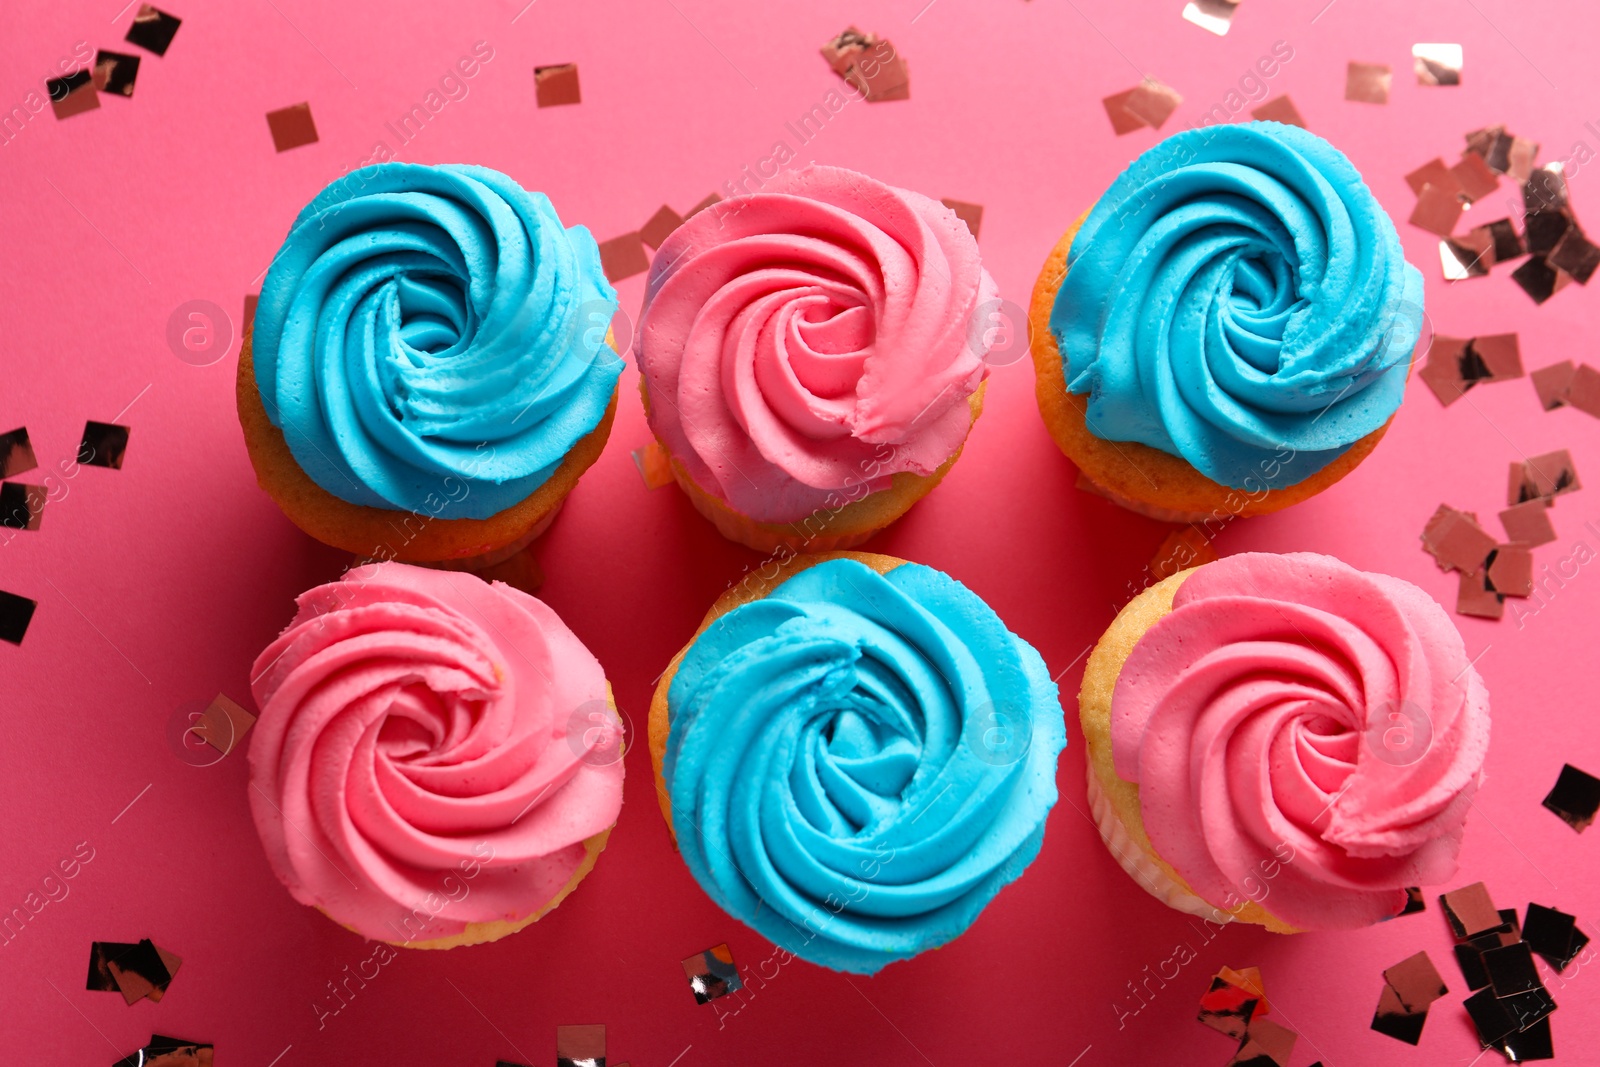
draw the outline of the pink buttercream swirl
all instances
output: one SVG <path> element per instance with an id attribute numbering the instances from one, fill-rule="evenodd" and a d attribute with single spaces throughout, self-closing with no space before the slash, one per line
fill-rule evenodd
<path id="1" fill-rule="evenodd" d="M 999 306 L 997 287 L 980 262 L 976 241 L 951 210 L 931 199 L 844 169 L 815 166 L 781 175 L 755 194 L 724 201 L 691 217 L 660 247 L 651 269 L 640 333 L 639 358 L 650 403 L 652 429 L 698 485 L 757 521 L 786 522 L 886 487 L 895 472 L 932 473 L 959 449 L 972 423 L 967 400 L 986 376 L 987 321 Z"/>
<path id="2" fill-rule="evenodd" d="M 619 728 L 607 709 L 608 689 L 601 665 L 547 605 L 514 589 L 467 575 L 384 562 L 351 570 L 343 579 L 301 594 L 295 619 L 255 662 L 253 690 L 261 712 L 250 746 L 251 809 L 271 867 L 297 900 L 316 907 L 366 937 L 393 942 L 424 941 L 459 934 L 470 923 L 520 920 L 558 895 L 585 857 L 584 840 L 614 824 L 621 806 L 623 767 L 616 755 Z"/>
<path id="3" fill-rule="evenodd" d="M 1358 571 L 1337 560 L 1317 554 L 1241 554 L 1208 564 L 1191 574 L 1176 592 L 1172 611 L 1141 636 L 1119 675 L 1112 704 L 1112 745 L 1116 775 L 1139 785 L 1141 814 L 1153 848 L 1202 899 L 1226 911 L 1253 899 L 1286 923 L 1303 930 L 1357 928 L 1398 914 L 1406 903 L 1405 887 L 1442 883 L 1454 874 L 1467 811 L 1478 785 L 1489 736 L 1488 694 L 1447 614 L 1419 588 L 1393 577 Z"/>

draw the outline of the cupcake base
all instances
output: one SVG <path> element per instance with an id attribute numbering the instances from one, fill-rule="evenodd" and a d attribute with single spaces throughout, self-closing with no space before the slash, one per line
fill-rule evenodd
<path id="1" fill-rule="evenodd" d="M 1316 473 L 1290 486 L 1250 492 L 1216 483 L 1181 458 L 1138 442 L 1118 442 L 1096 435 L 1087 414 L 1088 396 L 1068 392 L 1061 352 L 1048 322 L 1067 269 L 1068 254 L 1087 213 L 1069 227 L 1045 262 L 1034 288 L 1029 315 L 1037 402 L 1051 436 L 1099 494 L 1140 513 L 1166 521 L 1184 522 L 1213 521 L 1270 513 L 1307 499 L 1343 478 L 1375 448 L 1394 416 Z"/>
<path id="2" fill-rule="evenodd" d="M 577 442 L 548 480 L 526 499 L 485 519 L 442 519 L 419 513 L 358 505 L 344 501 L 316 484 L 297 463 L 280 429 L 268 417 L 256 383 L 252 354 L 252 332 L 247 329 L 239 357 L 235 397 L 250 459 L 259 483 L 295 525 L 317 540 L 365 559 L 390 559 L 402 562 L 475 570 L 502 562 L 545 532 L 581 474 L 598 459 L 610 432 L 618 402 L 615 391 L 598 426 Z"/>
<path id="3" fill-rule="evenodd" d="M 1117 679 L 1140 637 L 1171 610 L 1173 598 L 1182 582 L 1194 571 L 1191 567 L 1145 589 L 1120 611 L 1089 656 L 1079 694 L 1080 722 L 1085 736 L 1088 764 L 1088 797 L 1099 833 L 1118 862 L 1151 895 L 1178 910 L 1218 923 L 1236 921 L 1260 925 L 1278 934 L 1297 932 L 1251 900 L 1232 910 L 1218 908 L 1203 900 L 1157 853 L 1149 839 L 1142 817 L 1138 785 L 1120 779 L 1114 771 L 1111 740 L 1111 703 Z"/>
<path id="4" fill-rule="evenodd" d="M 891 486 L 834 509 L 821 509 L 804 519 L 791 523 L 763 523 L 742 514 L 694 481 L 682 463 L 660 442 L 669 460 L 673 476 L 699 513 L 710 521 L 724 537 L 760 552 L 832 552 L 856 547 L 903 516 L 910 508 L 935 488 L 962 453 L 957 449 L 934 473 L 924 476 L 906 472 L 891 475 Z M 972 424 L 976 422 L 982 410 L 986 381 L 968 398 Z M 639 385 L 647 415 L 652 407 L 643 376 Z"/>

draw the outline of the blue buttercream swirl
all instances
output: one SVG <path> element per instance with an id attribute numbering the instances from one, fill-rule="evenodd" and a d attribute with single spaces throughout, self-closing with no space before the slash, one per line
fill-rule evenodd
<path id="1" fill-rule="evenodd" d="M 618 300 L 601 269 L 597 245 L 585 227 L 564 228 L 546 196 L 528 192 L 505 174 L 477 166 L 386 163 L 353 172 L 329 185 L 300 213 L 265 278 L 254 321 L 253 352 L 257 385 L 269 419 L 282 430 L 297 462 L 319 487 L 353 504 L 422 512 L 441 518 L 486 518 L 526 498 L 547 480 L 576 442 L 600 424 L 623 365 L 604 339 Z"/>
<path id="2" fill-rule="evenodd" d="M 1296 126 L 1259 122 L 1192 129 L 1167 139 L 1140 156 L 1094 205 L 1073 242 L 1049 323 L 1061 349 L 1068 391 L 1089 394 L 1087 425 L 1102 439 L 1140 442 L 1181 458 L 1216 482 L 1236 488 L 1292 485 L 1312 475 L 1387 421 L 1399 406 L 1422 320 L 1423 288 L 1421 274 L 1405 261 L 1395 228 L 1347 158 L 1324 140 Z"/>
<path id="3" fill-rule="evenodd" d="M 883 574 L 849 558 L 834 558 L 795 574 L 766 597 L 722 615 L 686 650 L 669 689 L 669 729 L 663 771 L 678 846 L 693 875 L 721 907 L 790 953 L 834 969 L 868 974 L 962 934 L 1000 889 L 1018 877 L 1039 851 L 1047 813 L 1056 801 L 1056 762 L 1067 740 L 1057 691 L 1039 655 L 969 590 L 938 570 L 904 563 Z"/>

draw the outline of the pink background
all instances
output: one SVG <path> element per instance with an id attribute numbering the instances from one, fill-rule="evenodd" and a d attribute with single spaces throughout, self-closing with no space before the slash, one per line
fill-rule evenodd
<path id="1" fill-rule="evenodd" d="M 1084 815 L 1082 745 L 1074 714 L 1043 855 L 957 942 L 867 980 L 794 962 L 731 1018 L 694 1003 L 677 961 L 724 940 L 749 969 L 770 947 L 710 903 L 675 856 L 655 805 L 645 749 L 629 753 L 625 811 L 599 866 L 573 898 L 533 929 L 486 948 L 402 954 L 319 1032 L 311 1003 L 370 947 L 287 896 L 268 871 L 248 818 L 243 757 L 196 769 L 173 756 L 165 732 L 176 708 L 220 691 L 248 704 L 247 665 L 290 616 L 292 597 L 348 562 L 297 532 L 254 484 L 233 411 L 234 356 L 201 368 L 179 361 L 164 341 L 168 315 L 187 299 L 211 299 L 236 318 L 301 204 L 394 135 L 386 129 L 482 39 L 495 57 L 399 156 L 417 162 L 473 161 L 506 171 L 604 239 L 639 227 L 663 201 L 683 210 L 794 135 L 783 128 L 837 85 L 815 49 L 849 22 L 889 37 L 911 65 L 911 101 L 847 108 L 798 155 L 863 170 L 892 183 L 985 205 L 981 248 L 1004 293 L 1022 304 L 1056 236 L 1156 133 L 1114 137 L 1099 100 L 1151 73 L 1186 96 L 1166 132 L 1191 124 L 1280 39 L 1295 49 L 1270 90 L 1290 93 L 1311 127 L 1347 151 L 1391 213 L 1404 219 L 1414 201 L 1401 176 L 1437 154 L 1453 160 L 1465 131 L 1498 121 L 1566 156 L 1600 95 L 1586 5 L 1335 0 L 1246 0 L 1225 39 L 1181 21 L 1182 0 L 938 0 L 919 15 L 916 0 L 791 5 L 662 0 L 507 0 L 471 5 L 389 3 L 352 10 L 300 0 L 231 4 L 183 0 L 183 25 L 165 59 L 144 54 L 135 96 L 61 122 L 43 112 L 0 149 L 6 206 L 0 214 L 0 432 L 25 423 L 44 467 L 72 457 L 84 420 L 121 418 L 133 429 L 124 470 L 81 469 L 32 531 L 0 548 L 0 587 L 40 601 L 24 645 L 0 645 L 8 743 L 0 751 L 0 906 L 9 911 L 81 840 L 95 858 L 0 954 L 6 1062 L 109 1063 L 159 1032 L 213 1041 L 226 1067 L 343 1063 L 553 1064 L 556 1025 L 605 1022 L 613 1061 L 649 1067 L 854 1060 L 883 1063 L 1226 1063 L 1232 1046 L 1195 1022 L 1196 1000 L 1219 965 L 1262 967 L 1277 1019 L 1302 1033 L 1293 1065 L 1466 1064 L 1476 1053 L 1438 907 L 1356 934 L 1285 937 L 1232 928 L 1202 946 L 1183 916 L 1157 905 L 1114 865 Z M 1168 529 L 1081 493 L 1038 418 L 1025 362 L 997 370 L 968 452 L 938 492 L 871 547 L 948 570 L 1044 654 L 1073 706 L 1083 652 L 1108 622 Z M 1494 696 L 1495 739 L 1456 885 L 1485 878 L 1501 906 L 1555 905 L 1600 935 L 1594 831 L 1580 838 L 1538 805 L 1565 760 L 1600 773 L 1591 673 L 1600 582 L 1588 567 L 1526 624 L 1457 620 Z M 720 591 L 758 557 L 719 539 L 675 489 L 646 490 L 628 453 L 649 440 L 629 369 L 611 443 L 542 547 L 546 597 L 604 662 L 621 705 L 639 724 L 655 677 Z M 1564 446 L 1600 480 L 1600 425 L 1572 409 L 1542 414 L 1526 381 L 1482 387 L 1447 411 L 1415 383 L 1387 440 L 1355 474 L 1307 505 L 1224 532 L 1221 550 L 1316 550 L 1415 581 L 1449 605 L 1456 585 L 1418 547 L 1416 534 L 1441 500 L 1491 516 L 1502 504 L 1507 460 Z M 1573 287 L 1537 309 L 1505 274 L 1446 288 L 1432 236 L 1401 223 L 1407 255 L 1424 269 L 1433 324 L 1450 335 L 1519 331 L 1528 367 L 1589 353 L 1598 292 Z M 117 50 L 133 12 L 99 0 L 12 11 L 0 40 L 0 109 L 19 103 L 78 42 Z M 1425 947 L 1452 986 L 1415 1050 L 1368 1030 L 1384 968 Z M 83 990 L 88 942 L 149 936 L 186 959 L 163 1004 Z M 1557 1053 L 1574 1064 L 1600 1046 L 1600 981 L 1592 964 L 1551 983 Z M 1418 89 L 1408 62 L 1415 41 L 1464 43 L 1465 85 Z M 1562 498 L 1540 566 L 1568 555 L 1600 513 L 1590 490 Z M 1200 956 L 1120 1028 L 1114 1006 L 1186 938 Z M 1395 89 L 1386 108 L 1342 100 L 1346 61 L 1392 63 Z M 277 155 L 263 113 L 309 100 L 321 142 Z M 579 62 L 583 104 L 536 110 L 532 66 Z M 1586 165 L 1571 183 L 1578 212 L 1600 212 Z M 638 312 L 642 277 L 619 285 L 625 311 Z M 1483 222 L 1507 213 L 1494 201 L 1468 217 Z"/>

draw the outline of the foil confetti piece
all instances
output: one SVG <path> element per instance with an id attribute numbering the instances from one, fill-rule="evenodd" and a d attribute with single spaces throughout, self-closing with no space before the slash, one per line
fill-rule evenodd
<path id="1" fill-rule="evenodd" d="M 1470 132 L 1465 135 L 1467 146 L 1466 151 L 1482 156 L 1489 167 L 1497 173 L 1507 173 L 1509 166 L 1509 156 L 1514 139 L 1506 133 L 1505 128 L 1497 125 Z"/>
<path id="2" fill-rule="evenodd" d="M 93 80 L 96 91 L 132 98 L 140 60 L 138 56 L 99 49 L 96 55 L 93 70 Z"/>
<path id="3" fill-rule="evenodd" d="M 122 467 L 129 437 L 129 429 L 124 426 L 90 420 L 86 423 L 79 447 L 77 460 L 80 464 L 118 469 Z"/>
<path id="4" fill-rule="evenodd" d="M 1512 272 L 1512 278 L 1536 304 L 1542 304 L 1563 287 L 1569 279 L 1564 273 L 1551 266 L 1543 256 L 1534 255 Z"/>
<path id="5" fill-rule="evenodd" d="M 1412 1010 L 1407 1007 L 1391 984 L 1384 983 L 1370 1028 L 1377 1032 L 1415 1046 L 1419 1043 L 1428 1013 L 1426 1008 Z"/>
<path id="6" fill-rule="evenodd" d="M 1557 161 L 1547 164 L 1532 171 L 1523 186 L 1523 193 L 1525 210 L 1530 213 L 1550 211 L 1565 212 L 1570 209 L 1570 195 L 1562 162 Z"/>
<path id="7" fill-rule="evenodd" d="M 1442 503 L 1425 526 L 1421 538 L 1424 549 L 1432 555 L 1442 570 L 1456 570 L 1465 575 L 1477 574 L 1498 543 L 1479 523 L 1475 513 L 1460 511 Z"/>
<path id="8" fill-rule="evenodd" d="M 1277 1067 L 1289 1067 L 1291 1054 L 1299 1036 L 1296 1032 L 1267 1019 L 1259 1019 L 1251 1023 L 1239 1047 L 1230 1063 L 1230 1067 L 1266 1067 L 1271 1064 Z"/>
<path id="9" fill-rule="evenodd" d="M 1543 800 L 1542 805 L 1580 833 L 1593 823 L 1597 811 L 1600 811 L 1600 780 L 1570 764 L 1564 764 L 1555 784 Z"/>
<path id="10" fill-rule="evenodd" d="M 1201 998 L 1197 1020 L 1203 1024 L 1235 1040 L 1243 1040 L 1262 998 L 1252 992 L 1232 983 L 1219 975 L 1212 978 L 1210 989 Z"/>
<path id="11" fill-rule="evenodd" d="M 642 448 L 634 450 L 631 454 L 645 484 L 648 489 L 656 489 L 672 484 L 675 480 L 671 467 L 670 459 L 665 449 L 657 442 L 653 441 Z"/>
<path id="12" fill-rule="evenodd" d="M 1527 182 L 1532 174 L 1540 147 L 1537 143 L 1518 137 L 1513 137 L 1507 153 L 1505 173 L 1516 181 L 1523 183 Z"/>
<path id="13" fill-rule="evenodd" d="M 1460 44 L 1444 43 L 1419 43 L 1412 46 L 1414 70 L 1418 86 L 1454 86 L 1460 84 L 1463 64 L 1463 49 Z"/>
<path id="14" fill-rule="evenodd" d="M 730 949 L 725 943 L 705 950 L 681 961 L 684 973 L 694 994 L 697 1003 L 702 1004 L 742 989 L 743 985 Z"/>
<path id="15" fill-rule="evenodd" d="M 659 249 L 669 235 L 684 221 L 669 205 L 662 205 L 649 219 L 639 232 L 641 240 L 653 250 Z"/>
<path id="16" fill-rule="evenodd" d="M 26 597 L 0 590 L 0 640 L 16 645 L 20 645 L 29 626 L 38 603 Z"/>
<path id="17" fill-rule="evenodd" d="M 60 120 L 100 107 L 91 71 L 87 69 L 79 69 L 62 77 L 46 79 L 47 94 L 55 117 Z"/>
<path id="18" fill-rule="evenodd" d="M 1556 249 L 1572 227 L 1572 221 L 1564 212 L 1552 211 L 1536 211 L 1526 214 L 1524 219 L 1525 245 L 1528 252 L 1537 256 L 1547 256 Z"/>
<path id="19" fill-rule="evenodd" d="M 1568 450 L 1561 450 L 1529 458 L 1521 463 L 1510 463 L 1508 487 L 1508 506 L 1537 498 L 1552 501 L 1555 496 L 1576 491 L 1583 488 Z"/>
<path id="20" fill-rule="evenodd" d="M 1546 257 L 1550 265 L 1570 276 L 1581 285 L 1585 285 L 1600 266 L 1600 248 L 1589 241 L 1580 228 L 1574 224 L 1567 228 L 1559 241 Z"/>
<path id="21" fill-rule="evenodd" d="M 1508 1035 L 1495 1046 L 1509 1062 L 1516 1063 L 1555 1059 L 1550 1019 L 1546 1017 L 1528 1028 L 1517 1033 Z"/>
<path id="22" fill-rule="evenodd" d="M 140 1050 L 118 1061 L 112 1067 L 213 1067 L 215 1049 L 209 1044 L 161 1035 L 152 1035 L 150 1041 Z"/>
<path id="23" fill-rule="evenodd" d="M 1306 128 L 1306 123 L 1289 96 L 1286 94 L 1269 99 L 1251 111 L 1251 116 L 1258 121 L 1269 121 Z"/>
<path id="24" fill-rule="evenodd" d="M 1352 61 L 1348 63 L 1345 100 L 1375 104 L 1387 104 L 1392 82 L 1392 69 L 1387 65 Z"/>
<path id="25" fill-rule="evenodd" d="M 1439 247 L 1442 277 L 1447 281 L 1454 282 L 1489 275 L 1492 262 L 1492 240 L 1486 235 L 1472 231 L 1460 238 L 1446 238 L 1440 241 Z"/>
<path id="26" fill-rule="evenodd" d="M 298 147 L 317 142 L 319 138 L 308 102 L 303 102 L 266 113 L 266 118 L 276 151 L 280 153 Z"/>
<path id="27" fill-rule="evenodd" d="M 1486 575 L 1488 587 L 1502 596 L 1521 597 L 1531 596 L 1533 589 L 1533 561 L 1530 546 L 1518 543 L 1498 545 L 1489 558 Z"/>
<path id="28" fill-rule="evenodd" d="M 575 105 L 581 103 L 581 95 L 577 63 L 564 63 L 534 67 L 534 75 L 537 107 L 542 108 L 557 106 Z"/>
<path id="29" fill-rule="evenodd" d="M 148 938 L 133 944 L 93 942 L 91 946 L 91 978 L 96 977 L 96 955 L 103 955 L 103 968 L 127 1004 L 131 1005 L 147 997 L 157 1002 L 172 980 L 172 976 L 160 954 Z"/>
<path id="30" fill-rule="evenodd" d="M 1449 237 L 1459 222 L 1465 206 L 1459 197 L 1449 189 L 1431 184 L 1424 185 L 1408 222 L 1441 237 Z"/>
<path id="31" fill-rule="evenodd" d="M 42 522 L 42 515 L 48 494 L 45 486 L 11 482 L 0 483 L 0 527 L 26 531 L 38 531 Z"/>
<path id="32" fill-rule="evenodd" d="M 1492 250 L 1492 263 L 1505 262 L 1519 257 L 1528 253 L 1522 238 L 1509 218 L 1505 218 L 1488 223 L 1472 229 L 1469 234 L 1485 234 L 1490 238 Z"/>
<path id="33" fill-rule="evenodd" d="M 10 478 L 34 469 L 38 466 L 37 461 L 26 427 L 20 427 L 0 435 L 0 478 Z"/>
<path id="34" fill-rule="evenodd" d="M 1456 610 L 1458 614 L 1491 619 L 1503 618 L 1505 598 L 1489 586 L 1486 573 L 1462 573 L 1458 577 L 1458 592 Z"/>
<path id="35" fill-rule="evenodd" d="M 1433 1002 L 1449 992 L 1443 979 L 1425 951 L 1419 952 L 1387 969 L 1383 973 L 1384 980 L 1396 993 L 1400 1002 L 1407 1012 L 1425 1012 Z"/>
<path id="36" fill-rule="evenodd" d="M 1439 899 L 1448 923 L 1456 939 L 1462 940 L 1478 936 L 1503 924 L 1503 920 L 1483 882 L 1478 882 L 1441 895 Z"/>
<path id="37" fill-rule="evenodd" d="M 1490 988 L 1484 988 L 1466 999 L 1464 1004 L 1478 1033 L 1481 1046 L 1486 1049 L 1494 1047 L 1503 1039 L 1520 1030 L 1517 1020 Z"/>
<path id="38" fill-rule="evenodd" d="M 1483 199 L 1493 193 L 1499 186 L 1499 175 L 1488 167 L 1482 157 L 1467 152 L 1458 163 L 1449 169 L 1460 184 L 1463 198 L 1469 203 Z"/>
<path id="39" fill-rule="evenodd" d="M 1142 118 L 1127 109 L 1126 105 L 1133 93 L 1131 89 L 1103 98 L 1102 103 L 1110 119 L 1115 136 L 1121 136 L 1139 129 L 1146 128 L 1146 124 Z"/>
<path id="40" fill-rule="evenodd" d="M 1172 88 L 1153 78 L 1147 78 L 1132 89 L 1124 105 L 1127 111 L 1136 116 L 1148 126 L 1159 130 L 1184 99 Z"/>
<path id="41" fill-rule="evenodd" d="M 1510 507 L 1499 512 L 1499 517 L 1510 541 L 1517 542 L 1533 547 L 1555 541 L 1556 534 L 1550 519 L 1550 509 L 1542 499 L 1534 499 Z"/>
<path id="42" fill-rule="evenodd" d="M 833 71 L 856 87 L 869 103 L 909 99 L 909 70 L 904 58 L 899 55 L 890 41 L 850 26 L 822 46 L 820 52 Z"/>
<path id="43" fill-rule="evenodd" d="M 1587 364 L 1580 364 L 1574 368 L 1561 396 L 1561 400 L 1572 407 L 1600 419 L 1600 371 Z"/>
<path id="44" fill-rule="evenodd" d="M 160 56 L 164 56 L 181 24 L 181 20 L 170 14 L 149 4 L 142 4 L 125 37 L 126 41 Z"/>
<path id="45" fill-rule="evenodd" d="M 1523 940 L 1558 973 L 1562 972 L 1577 954 L 1573 947 L 1577 939 L 1575 916 L 1530 901 L 1523 926 Z"/>
<path id="46" fill-rule="evenodd" d="M 213 699 L 190 729 L 195 735 L 225 756 L 240 744 L 255 722 L 257 717 L 220 692 Z"/>
<path id="47" fill-rule="evenodd" d="M 1450 190 L 1452 194 L 1459 197 L 1462 192 L 1459 185 L 1459 180 L 1441 158 L 1436 158 L 1409 173 L 1404 177 L 1414 194 L 1420 195 L 1425 185 L 1431 185 Z"/>
<path id="48" fill-rule="evenodd" d="M 1408 898 L 1405 905 L 1398 917 L 1422 912 L 1426 910 L 1426 902 L 1421 888 L 1413 886 L 1404 888 Z"/>
<path id="49" fill-rule="evenodd" d="M 952 199 L 944 198 L 941 203 L 954 212 L 959 219 L 965 224 L 975 240 L 978 238 L 984 209 L 981 205 Z"/>
<path id="50" fill-rule="evenodd" d="M 650 264 L 639 232 L 633 232 L 599 243 L 599 249 L 602 266 L 607 279 L 612 283 L 646 272 Z"/>
<path id="51" fill-rule="evenodd" d="M 1217 36 L 1225 36 L 1229 31 L 1239 0 L 1188 0 L 1182 11 L 1182 18 Z"/>
<path id="52" fill-rule="evenodd" d="M 606 1029 L 603 1024 L 560 1026 L 556 1027 L 556 1067 L 606 1067 Z"/>

